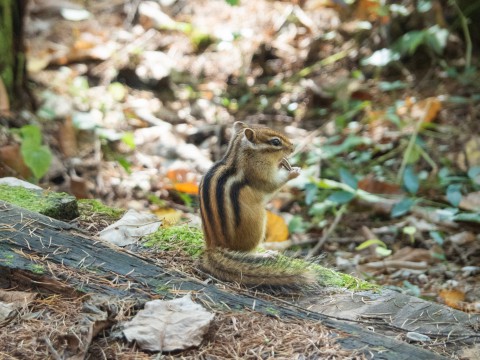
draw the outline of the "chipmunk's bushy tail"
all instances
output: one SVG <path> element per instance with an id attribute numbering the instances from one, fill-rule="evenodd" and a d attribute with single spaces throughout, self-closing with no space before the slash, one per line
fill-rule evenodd
<path id="1" fill-rule="evenodd" d="M 300 290 L 312 287 L 316 284 L 316 274 L 310 267 L 308 263 L 298 260 L 292 259 L 282 255 L 258 254 L 231 251 L 223 249 L 206 249 L 201 258 L 200 264 L 200 268 L 207 273 L 220 280 L 237 283 L 249 286 L 260 287 L 276 287 L 298 289 Z"/>

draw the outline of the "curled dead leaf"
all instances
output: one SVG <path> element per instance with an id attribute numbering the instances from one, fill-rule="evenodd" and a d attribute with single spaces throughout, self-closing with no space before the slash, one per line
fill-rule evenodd
<path id="1" fill-rule="evenodd" d="M 289 235 L 288 229 L 287 225 L 282 217 L 271 212 L 267 210 L 267 215 L 266 238 L 266 242 L 282 242 L 287 240 Z"/>

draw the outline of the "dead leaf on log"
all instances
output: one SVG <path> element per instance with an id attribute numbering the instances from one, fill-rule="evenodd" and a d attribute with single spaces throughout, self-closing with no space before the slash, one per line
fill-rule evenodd
<path id="1" fill-rule="evenodd" d="M 101 239 L 119 246 L 125 246 L 134 243 L 144 236 L 153 233 L 158 229 L 162 222 L 154 214 L 148 213 L 141 213 L 135 210 L 131 209 L 118 221 L 101 231 L 98 235 Z"/>

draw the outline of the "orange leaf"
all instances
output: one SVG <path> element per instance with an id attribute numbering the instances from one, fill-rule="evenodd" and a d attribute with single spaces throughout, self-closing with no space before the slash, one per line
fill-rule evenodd
<path id="1" fill-rule="evenodd" d="M 458 290 L 453 289 L 451 290 L 443 289 L 445 290 L 440 290 L 439 294 L 440 298 L 442 298 L 446 305 L 450 306 L 450 307 L 459 309 L 460 308 L 462 304 L 461 304 L 465 299 L 465 294 L 462 292 Z"/>
<path id="2" fill-rule="evenodd" d="M 389 23 L 389 17 L 385 15 L 382 16 L 381 13 L 382 11 L 380 3 L 378 0 L 358 0 L 356 3 L 356 8 L 354 14 L 355 19 L 360 20 L 367 20 L 371 22 L 378 20 L 383 24 Z"/>
<path id="3" fill-rule="evenodd" d="M 288 231 L 288 227 L 282 217 L 271 212 L 267 210 L 267 215 L 266 238 L 266 242 L 282 242 L 287 240 L 289 235 Z"/>
<path id="4" fill-rule="evenodd" d="M 435 97 L 431 97 L 419 101 L 412 106 L 411 111 L 411 117 L 418 119 L 422 119 L 422 123 L 430 123 L 435 119 L 442 107 L 440 100 Z"/>
<path id="5" fill-rule="evenodd" d="M 198 195 L 199 189 L 199 187 L 197 183 L 189 182 L 185 182 L 187 183 L 175 183 L 173 186 L 174 189 L 180 192 L 192 195 Z"/>
<path id="6" fill-rule="evenodd" d="M 166 177 L 173 183 L 172 188 L 180 192 L 192 195 L 198 195 L 199 188 L 196 179 L 196 175 L 192 172 L 186 169 L 180 169 L 172 169 L 167 172 Z"/>

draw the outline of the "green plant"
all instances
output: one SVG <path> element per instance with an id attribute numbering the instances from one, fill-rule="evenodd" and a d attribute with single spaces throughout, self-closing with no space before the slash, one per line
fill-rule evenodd
<path id="1" fill-rule="evenodd" d="M 39 127 L 34 125 L 27 125 L 20 128 L 19 132 L 21 139 L 21 151 L 22 157 L 26 165 L 31 169 L 34 176 L 37 181 L 44 175 L 45 175 L 49 168 L 52 160 L 52 155 L 50 150 L 46 145 L 42 145 L 42 135 Z"/>

